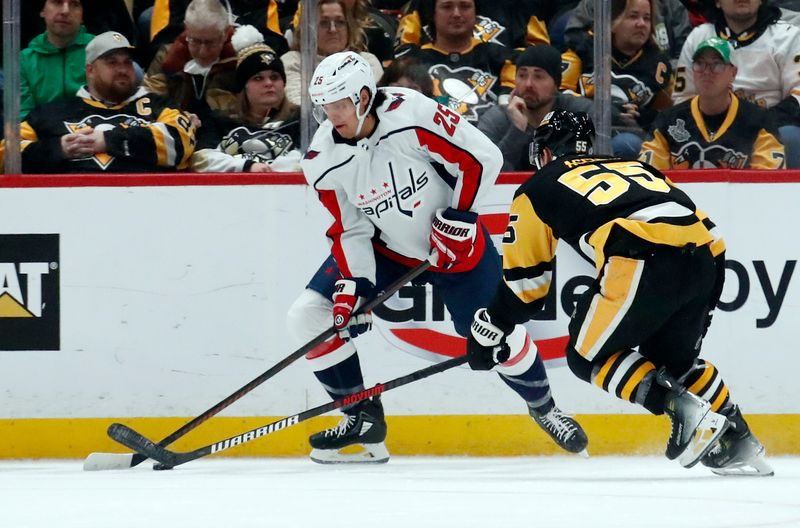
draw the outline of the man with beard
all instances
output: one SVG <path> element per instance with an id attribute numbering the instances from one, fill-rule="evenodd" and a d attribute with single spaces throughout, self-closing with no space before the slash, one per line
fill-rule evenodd
<path id="1" fill-rule="evenodd" d="M 529 148 L 537 126 L 545 115 L 555 109 L 585 112 L 591 112 L 593 102 L 587 98 L 562 93 L 558 91 L 561 80 L 561 58 L 559 53 L 554 47 L 547 45 L 538 45 L 527 48 L 518 58 L 516 62 L 515 88 L 507 106 L 496 106 L 486 111 L 479 120 L 478 128 L 499 147 L 504 157 L 503 171 L 529 171 L 533 169 L 529 155 Z"/>
<path id="2" fill-rule="evenodd" d="M 86 64 L 85 69 L 87 84 L 78 91 L 75 97 L 35 108 L 21 127 L 22 171 L 26 173 L 85 173 L 105 171 L 114 172 L 160 172 L 185 168 L 194 149 L 195 139 L 195 127 L 187 114 L 168 106 L 167 101 L 138 86 L 131 57 L 132 47 L 124 36 L 115 32 L 106 32 L 94 38 L 86 47 Z"/>

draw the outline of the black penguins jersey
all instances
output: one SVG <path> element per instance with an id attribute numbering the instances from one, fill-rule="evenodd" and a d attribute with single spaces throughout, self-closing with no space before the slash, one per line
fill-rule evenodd
<path id="1" fill-rule="evenodd" d="M 612 99 L 619 102 L 637 104 L 640 115 L 638 123 L 646 129 L 650 127 L 658 111 L 671 106 L 671 94 L 673 82 L 673 72 L 669 57 L 654 45 L 650 45 L 643 48 L 633 56 L 629 57 L 615 50 L 612 51 L 611 92 Z M 595 88 L 593 73 L 593 56 L 580 56 L 570 49 L 561 56 L 564 70 L 561 87 L 574 91 L 593 99 Z"/>
<path id="2" fill-rule="evenodd" d="M 777 131 L 770 113 L 756 105 L 731 94 L 731 103 L 727 111 L 718 117 L 715 124 L 712 118 L 704 116 L 700 110 L 697 96 L 659 114 L 654 123 L 652 132 L 641 148 L 640 159 L 659 169 L 713 168 L 747 169 L 785 169 L 784 147 L 777 138 Z"/>
<path id="3" fill-rule="evenodd" d="M 195 149 L 195 127 L 188 114 L 170 106 L 168 100 L 141 88 L 127 100 L 117 105 L 110 106 L 92 97 L 85 87 L 75 97 L 35 108 L 20 126 L 22 169 L 24 173 L 71 173 L 114 172 L 126 173 L 147 172 L 161 172 L 187 168 L 189 159 Z M 106 152 L 79 159 L 64 159 L 61 146 L 61 136 L 87 128 L 104 131 Z"/>
<path id="4" fill-rule="evenodd" d="M 476 22 L 473 36 L 480 41 L 500 44 L 512 48 L 523 48 L 528 45 L 549 44 L 550 40 L 545 22 L 546 14 L 543 0 L 476 0 Z M 397 45 L 401 46 L 409 44 L 418 45 L 431 42 L 431 33 L 429 28 L 423 24 L 420 14 L 424 0 L 412 0 L 404 17 L 400 20 Z"/>
<path id="5" fill-rule="evenodd" d="M 639 161 L 628 161 L 605 156 L 586 157 L 572 155 L 552 161 L 526 181 L 517 191 L 511 206 L 508 227 L 503 238 L 503 284 L 489 309 L 491 314 L 499 314 L 510 323 L 525 322 L 541 308 L 550 286 L 558 240 L 562 239 L 601 270 L 610 254 L 626 254 L 626 249 L 642 244 L 656 244 L 676 247 L 710 245 L 715 239 L 690 198 L 656 169 Z"/>
<path id="6" fill-rule="evenodd" d="M 231 118 L 215 115 L 210 119 L 205 120 L 198 133 L 198 143 L 197 150 L 192 158 L 192 170 L 207 172 L 247 172 L 254 163 L 271 163 L 294 150 L 299 149 L 300 141 L 300 119 L 299 107 L 295 107 L 286 115 L 278 116 L 261 125 L 250 124 Z"/>
<path id="7" fill-rule="evenodd" d="M 437 49 L 431 44 L 426 44 L 420 47 L 409 45 L 398 50 L 397 58 L 412 58 L 425 66 L 433 80 L 433 95 L 436 100 L 456 111 L 474 124 L 483 112 L 509 95 L 515 85 L 516 68 L 514 62 L 517 52 L 499 44 L 487 43 L 474 39 L 469 49 L 461 53 L 450 53 Z"/>

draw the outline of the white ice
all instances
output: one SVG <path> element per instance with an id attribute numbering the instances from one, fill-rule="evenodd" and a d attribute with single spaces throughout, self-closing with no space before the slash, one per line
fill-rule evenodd
<path id="1" fill-rule="evenodd" d="M 304 459 L 207 459 L 194 461 L 171 471 L 152 471 L 149 461 L 133 469 L 84 473 L 81 461 L 0 461 L 0 528 L 248 528 L 252 527 L 349 528 L 473 527 L 598 528 L 694 527 L 711 528 L 800 527 L 800 457 L 770 457 L 776 477 L 719 477 L 700 467 L 686 470 L 662 457 L 617 457 L 439 458 L 394 457 L 388 464 L 376 466 L 321 466 Z"/>

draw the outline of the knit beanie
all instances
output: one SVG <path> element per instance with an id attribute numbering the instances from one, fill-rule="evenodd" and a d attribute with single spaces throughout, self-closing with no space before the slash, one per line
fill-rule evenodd
<path id="1" fill-rule="evenodd" d="M 231 42 L 237 54 L 236 79 L 238 90 L 242 90 L 250 78 L 261 71 L 270 70 L 277 72 L 285 83 L 286 77 L 283 63 L 272 48 L 264 44 L 263 35 L 254 27 L 250 25 L 245 25 L 236 29 Z"/>
<path id="2" fill-rule="evenodd" d="M 562 74 L 561 61 L 561 55 L 555 47 L 542 44 L 530 46 L 517 57 L 516 64 L 516 68 L 525 67 L 538 67 L 546 71 L 554 80 L 556 87 L 560 86 Z"/>

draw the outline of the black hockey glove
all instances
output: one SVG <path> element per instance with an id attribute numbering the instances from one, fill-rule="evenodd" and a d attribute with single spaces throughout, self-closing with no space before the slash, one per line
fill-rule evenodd
<path id="1" fill-rule="evenodd" d="M 473 322 L 471 326 L 467 344 L 467 353 L 469 366 L 473 370 L 491 370 L 495 365 L 508 361 L 510 354 L 510 349 L 506 341 L 506 333 L 493 323 L 486 309 L 482 308 L 475 313 Z"/>

